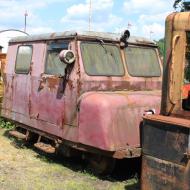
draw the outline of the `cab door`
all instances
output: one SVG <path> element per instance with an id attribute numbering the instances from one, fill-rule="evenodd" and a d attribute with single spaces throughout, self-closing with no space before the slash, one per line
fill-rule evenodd
<path id="1" fill-rule="evenodd" d="M 26 122 L 29 116 L 29 105 L 28 107 L 30 92 L 30 77 L 31 79 L 30 71 L 32 59 L 33 47 L 34 46 L 25 44 L 23 45 L 19 45 L 17 48 L 16 60 L 14 73 L 12 77 L 12 111 L 14 114 L 14 118 L 12 119 L 15 119 L 20 122 Z"/>
<path id="2" fill-rule="evenodd" d="M 44 44 L 45 48 L 42 48 L 45 51 L 40 53 L 40 55 L 45 55 L 39 59 L 39 53 L 40 52 L 36 52 L 36 62 L 38 62 L 33 70 L 33 79 L 31 82 L 31 117 L 38 121 L 37 128 L 44 131 L 57 136 L 63 136 L 63 127 L 65 123 L 65 101 L 71 98 L 66 95 L 68 90 L 65 74 L 67 65 L 60 61 L 59 56 L 60 51 L 64 49 L 69 49 L 69 42 L 65 41 L 55 41 Z M 39 48 L 35 48 L 39 51 L 43 51 Z M 36 76 L 36 71 L 38 73 Z M 41 69 L 41 73 L 39 72 Z M 71 100 L 69 103 L 71 104 Z"/>

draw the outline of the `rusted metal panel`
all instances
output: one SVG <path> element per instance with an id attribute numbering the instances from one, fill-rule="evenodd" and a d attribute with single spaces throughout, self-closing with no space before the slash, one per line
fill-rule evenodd
<path id="1" fill-rule="evenodd" d="M 190 160 L 187 165 L 188 166 L 183 166 L 167 161 L 146 155 L 144 155 L 142 159 L 142 166 L 143 172 L 141 178 L 141 190 L 189 190 L 190 188 Z"/>
<path id="2" fill-rule="evenodd" d="M 183 119 L 173 118 L 165 116 L 153 116 L 149 116 L 144 118 L 144 123 L 142 133 L 142 149 L 143 153 L 142 172 L 141 182 L 142 184 L 142 190 L 157 190 L 161 189 L 174 190 L 190 190 L 190 162 L 188 154 L 188 150 L 190 150 L 189 142 L 190 138 L 190 126 L 186 123 L 190 122 Z"/>
<path id="3" fill-rule="evenodd" d="M 123 150 L 118 150 L 114 152 L 113 157 L 118 159 L 129 158 L 136 158 L 141 156 L 141 148 L 137 148 L 137 147 L 132 148 L 130 145 L 129 148 L 121 149 Z"/>
<path id="4" fill-rule="evenodd" d="M 157 123 L 162 122 L 167 124 L 174 125 L 183 126 L 187 128 L 190 128 L 190 120 L 184 119 L 183 118 L 171 117 L 173 116 L 169 117 L 161 115 L 149 115 L 151 116 L 146 116 L 143 118 L 151 121 L 159 122 Z"/>
<path id="5" fill-rule="evenodd" d="M 161 116 L 165 119 L 161 119 L 158 115 L 158 119 L 156 115 L 150 121 L 151 116 L 145 117 L 144 120 L 144 124 L 142 132 L 143 153 L 147 155 L 153 156 L 160 159 L 167 160 L 174 163 L 182 165 L 186 164 L 187 160 L 185 155 L 184 154 L 188 148 L 189 133 L 190 129 L 189 127 L 184 127 L 182 122 L 180 123 L 181 119 L 173 118 L 173 120 L 177 122 L 172 122 L 171 117 Z M 169 121 L 166 120 L 169 119 Z"/>

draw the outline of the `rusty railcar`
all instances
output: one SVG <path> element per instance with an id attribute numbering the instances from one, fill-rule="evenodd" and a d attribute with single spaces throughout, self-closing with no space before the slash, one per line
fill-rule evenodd
<path id="1" fill-rule="evenodd" d="M 46 151 L 53 152 L 58 148 L 64 152 L 70 154 L 70 148 L 78 149 L 86 152 L 95 153 L 100 156 L 96 159 L 93 155 L 93 163 L 97 169 L 99 167 L 106 169 L 114 164 L 113 160 L 118 159 L 138 157 L 141 155 L 139 128 L 142 116 L 146 111 L 150 110 L 154 112 L 160 110 L 162 70 L 162 66 L 158 54 L 157 47 L 154 42 L 143 38 L 135 37 L 130 37 L 127 44 L 125 36 L 109 33 L 87 32 L 70 32 L 56 33 L 25 37 L 19 37 L 11 40 L 9 43 L 4 79 L 5 83 L 3 106 L 1 113 L 2 116 L 17 122 L 18 129 L 22 128 L 26 129 L 24 135 L 12 130 L 12 135 L 18 136 L 29 139 L 36 134 L 40 135 L 35 146 Z M 43 142 L 44 138 L 52 140 L 51 146 Z M 112 165 L 107 164 L 109 159 Z"/>
<path id="2" fill-rule="evenodd" d="M 144 119 L 144 124 L 142 132 L 142 147 L 143 151 L 142 174 L 142 190 L 160 190 L 164 189 L 171 190 L 190 190 L 190 111 L 190 44 L 190 12 L 183 12 L 181 13 L 173 13 L 168 16 L 166 20 L 166 30 L 165 37 L 166 41 L 164 71 L 162 94 L 161 115 L 146 116 Z"/>

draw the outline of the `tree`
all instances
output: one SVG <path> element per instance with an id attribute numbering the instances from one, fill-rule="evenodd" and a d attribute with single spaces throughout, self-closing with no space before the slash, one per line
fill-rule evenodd
<path id="1" fill-rule="evenodd" d="M 158 46 L 160 54 L 163 58 L 164 54 L 164 38 L 160 39 L 160 40 L 156 42 Z"/>
<path id="2" fill-rule="evenodd" d="M 181 6 L 182 0 L 175 0 L 174 4 L 173 5 L 174 9 L 176 9 Z"/>
<path id="3" fill-rule="evenodd" d="M 174 4 L 173 5 L 174 9 L 177 10 L 178 9 L 182 12 L 186 11 L 190 11 L 190 1 L 182 0 L 175 0 Z"/>

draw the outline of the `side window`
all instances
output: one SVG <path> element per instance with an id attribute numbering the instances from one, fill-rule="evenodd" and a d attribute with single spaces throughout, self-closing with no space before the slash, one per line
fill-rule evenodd
<path id="1" fill-rule="evenodd" d="M 65 74 L 65 70 L 66 64 L 60 61 L 59 56 L 59 52 L 60 54 L 61 50 L 68 49 L 68 42 L 61 42 L 57 43 L 53 42 L 53 43 L 48 44 L 47 54 L 47 58 L 46 62 L 45 71 L 46 74 L 55 75 L 59 75 L 64 76 Z"/>
<path id="2" fill-rule="evenodd" d="M 30 65 L 32 57 L 32 46 L 28 46 L 24 45 L 25 46 L 19 46 L 18 48 L 16 62 L 15 68 L 15 72 L 21 74 L 28 74 L 30 70 Z"/>

